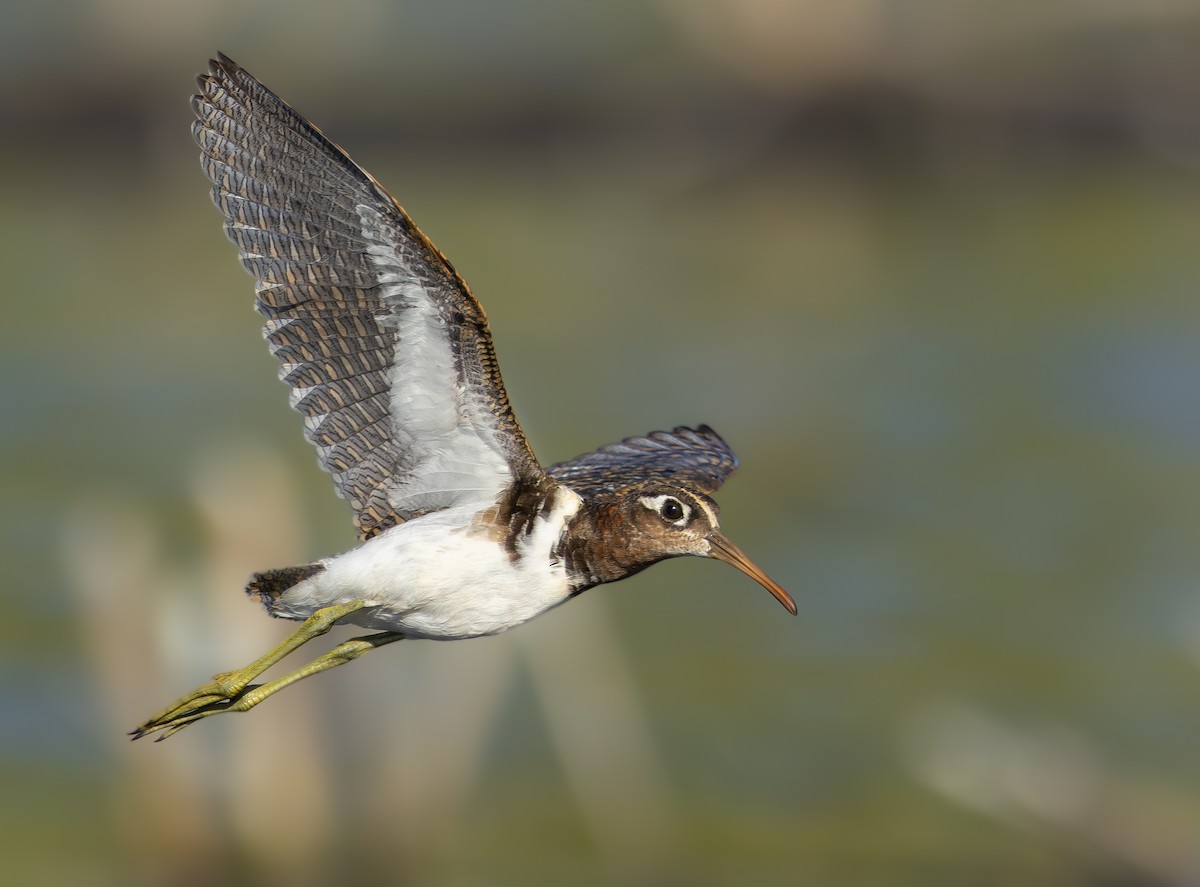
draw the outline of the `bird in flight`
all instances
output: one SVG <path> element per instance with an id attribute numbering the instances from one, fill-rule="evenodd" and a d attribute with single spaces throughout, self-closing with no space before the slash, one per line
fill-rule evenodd
<path id="1" fill-rule="evenodd" d="M 546 468 L 536 460 L 508 402 L 483 309 L 458 273 L 384 188 L 318 129 L 228 57 L 220 54 L 198 81 L 193 132 L 227 233 L 256 282 L 255 307 L 266 318 L 264 334 L 320 463 L 332 476 L 337 494 L 351 503 L 360 544 L 348 552 L 313 563 L 255 573 L 246 588 L 273 616 L 302 622 L 294 634 L 244 668 L 219 674 L 130 732 L 134 739 L 156 732 L 160 740 L 211 714 L 246 711 L 293 683 L 401 639 L 462 639 L 490 635 L 515 627 L 594 586 L 623 579 L 665 558 L 692 555 L 722 559 L 757 581 L 794 615 L 794 600 L 720 531 L 713 494 L 739 464 L 725 441 L 705 424 L 632 437 Z M 346 641 L 279 679 L 253 684 L 266 669 L 339 623 L 375 632 Z"/>

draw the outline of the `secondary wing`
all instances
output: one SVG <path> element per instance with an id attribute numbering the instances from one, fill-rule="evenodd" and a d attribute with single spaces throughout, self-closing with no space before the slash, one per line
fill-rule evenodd
<path id="1" fill-rule="evenodd" d="M 488 503 L 515 479 L 541 473 L 507 399 L 484 312 L 459 275 L 382 186 L 315 127 L 233 61 L 221 55 L 198 80 L 193 131 L 227 233 L 256 282 L 255 307 L 267 318 L 263 332 L 291 390 L 291 403 L 304 417 L 304 434 L 317 447 L 320 464 L 333 475 L 337 494 L 351 502 L 357 527 L 364 538 L 413 516 L 468 502 Z"/>
<path id="2" fill-rule="evenodd" d="M 547 474 L 586 497 L 609 494 L 638 481 L 653 478 L 682 482 L 707 494 L 715 492 L 738 466 L 737 458 L 723 439 L 705 424 L 694 429 L 682 426 L 669 431 L 656 431 L 641 437 L 632 437 L 549 467 Z"/>

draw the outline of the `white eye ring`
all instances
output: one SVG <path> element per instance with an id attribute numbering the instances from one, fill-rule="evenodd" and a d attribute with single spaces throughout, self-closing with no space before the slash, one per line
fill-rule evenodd
<path id="1" fill-rule="evenodd" d="M 645 507 L 654 512 L 665 521 L 674 526 L 681 527 L 687 524 L 691 516 L 691 508 L 674 496 L 663 494 L 655 496 L 642 497 L 640 501 Z"/>

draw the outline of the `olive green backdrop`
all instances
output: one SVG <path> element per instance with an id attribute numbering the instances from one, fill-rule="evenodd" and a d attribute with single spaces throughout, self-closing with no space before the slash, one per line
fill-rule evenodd
<path id="1" fill-rule="evenodd" d="M 397 883 L 426 885 L 1182 885 L 1200 882 L 1200 168 L 1200 10 L 1187 2 L 608 2 L 7 2 L 0 3 L 0 405 L 0 593 L 0 881 L 32 885 Z M 189 137 L 191 78 L 223 49 L 304 112 L 389 187 L 464 275 L 488 310 L 512 400 L 539 456 L 551 462 L 632 433 L 708 421 L 732 443 L 743 465 L 720 496 L 724 529 L 798 598 L 794 620 L 753 583 L 720 564 L 678 560 L 585 596 L 508 636 L 455 644 L 402 644 L 291 690 L 247 717 L 195 726 L 162 745 L 126 742 L 123 732 L 214 671 L 240 665 L 287 631 L 240 594 L 250 571 L 329 555 L 353 544 L 349 516 L 303 440 L 250 305 L 251 284 L 223 236 Z"/>

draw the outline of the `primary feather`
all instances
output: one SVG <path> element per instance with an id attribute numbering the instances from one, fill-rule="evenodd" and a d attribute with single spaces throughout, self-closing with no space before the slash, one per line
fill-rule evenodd
<path id="1" fill-rule="evenodd" d="M 294 110 L 228 58 L 220 56 L 198 80 L 193 131 L 228 234 L 257 283 L 255 306 L 267 319 L 263 330 L 291 392 L 291 403 L 304 417 L 304 434 L 317 447 L 320 464 L 332 474 L 338 494 L 350 501 L 360 534 L 365 538 L 415 516 L 462 504 L 489 501 L 516 479 L 535 478 L 541 471 L 509 406 L 484 313 L 454 269 L 378 182 Z"/>

